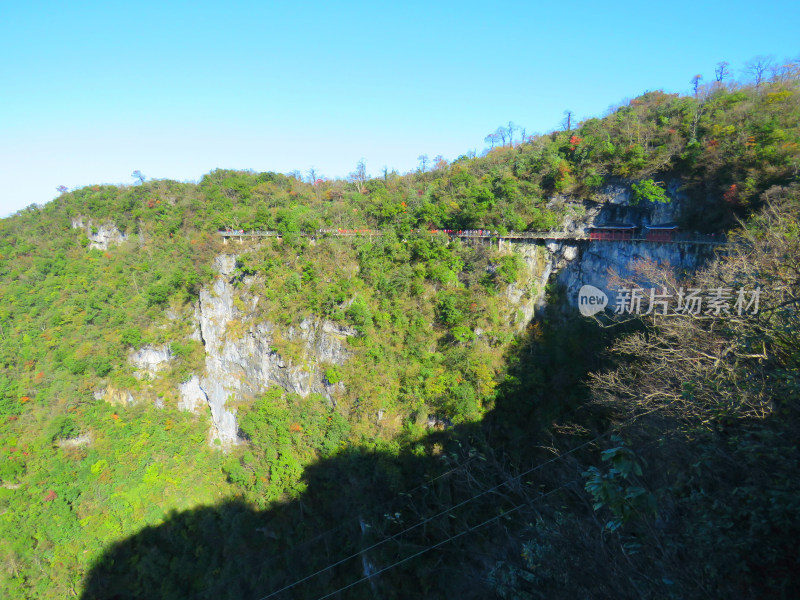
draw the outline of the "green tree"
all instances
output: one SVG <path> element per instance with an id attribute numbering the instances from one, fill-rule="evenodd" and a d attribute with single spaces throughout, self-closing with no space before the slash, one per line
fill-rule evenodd
<path id="1" fill-rule="evenodd" d="M 669 203 L 670 199 L 666 194 L 665 190 L 658 184 L 651 179 L 647 179 L 631 185 L 632 192 L 631 197 L 631 204 L 636 205 L 643 201 L 650 202 Z"/>

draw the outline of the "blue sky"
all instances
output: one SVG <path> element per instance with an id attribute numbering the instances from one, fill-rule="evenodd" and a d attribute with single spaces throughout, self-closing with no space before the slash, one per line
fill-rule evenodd
<path id="1" fill-rule="evenodd" d="M 471 150 L 483 151 L 485 135 L 511 120 L 531 133 L 557 129 L 567 108 L 580 117 L 600 116 L 612 105 L 651 89 L 687 93 L 695 73 L 712 80 L 715 63 L 726 59 L 737 70 L 756 55 L 771 55 L 780 60 L 800 57 L 800 3 L 645 2 L 403 2 L 197 2 L 15 2 L 0 0 L 0 216 L 56 197 L 59 184 L 71 188 L 100 183 L 132 183 L 131 173 L 138 168 L 149 178 L 196 180 L 216 167 L 306 173 L 312 165 L 326 177 L 345 177 L 363 157 L 369 173 L 376 176 L 385 165 L 404 173 L 417 167 L 419 154 L 453 159 Z"/>

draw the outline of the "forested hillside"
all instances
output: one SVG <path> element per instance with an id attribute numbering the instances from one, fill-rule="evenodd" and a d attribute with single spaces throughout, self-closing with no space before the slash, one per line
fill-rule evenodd
<path id="1" fill-rule="evenodd" d="M 133 186 L 86 186 L 0 221 L 0 592 L 6 598 L 259 598 L 321 570 L 320 575 L 275 597 L 321 597 L 372 574 L 341 597 L 652 597 L 792 597 L 798 592 L 798 376 L 800 69 L 793 63 L 750 85 L 720 81 L 689 96 L 650 92 L 572 128 L 518 140 L 513 128 L 483 155 L 424 162 L 415 173 L 369 176 L 361 163 L 346 181 L 270 173 L 216 170 L 196 184 L 159 180 Z M 630 184 L 633 202 L 668 201 L 666 180 L 681 181 L 690 206 L 685 228 L 728 232 L 734 242 L 694 280 L 699 287 L 758 285 L 764 290 L 759 315 L 723 320 L 637 320 L 609 328 L 552 311 L 529 323 L 525 309 L 541 293 L 557 303 L 558 289 L 540 289 L 519 253 L 449 239 L 440 229 L 557 230 L 603 196 L 607 183 Z M 205 369 L 205 348 L 195 329 L 198 298 L 219 276 L 212 265 L 220 254 L 236 254 L 229 338 L 246 336 L 256 322 L 283 333 L 317 319 L 349 332 L 345 362 L 313 362 L 294 338 L 276 333 L 271 351 L 288 364 L 322 372 L 330 397 L 297 394 L 274 386 L 257 399 L 234 399 L 242 443 L 227 448 L 209 435 L 209 411 L 180 411 L 178 386 Z M 282 239 L 225 246 L 219 229 L 277 229 Z M 144 375 L 129 357 L 141 348 L 165 348 L 171 358 L 157 374 Z M 319 236 L 320 228 L 380 230 L 381 235 L 344 238 Z M 92 248 L 89 237 L 107 225 L 120 235 L 108 248 Z M 656 273 L 665 286 L 691 285 Z"/>

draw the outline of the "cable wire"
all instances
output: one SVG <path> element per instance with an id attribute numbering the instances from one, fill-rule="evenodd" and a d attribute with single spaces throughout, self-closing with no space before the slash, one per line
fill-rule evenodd
<path id="1" fill-rule="evenodd" d="M 266 600 L 305 582 L 329 570 L 399 537 L 427 523 L 494 491 L 505 485 L 528 475 L 550 464 L 563 459 L 581 449 L 610 434 L 610 432 L 606 432 L 566 452 L 546 461 L 477 494 L 413 525 L 347 557 L 320 569 L 259 599 Z"/>
<path id="2" fill-rule="evenodd" d="M 329 529 L 284 551 L 283 556 L 293 554 L 303 548 L 332 533 L 340 530 L 350 524 L 359 521 L 359 517 L 355 517 L 346 520 L 335 527 Z M 436 481 L 463 469 L 478 458 L 477 456 L 471 456 L 462 463 L 438 475 L 427 481 L 399 494 L 403 496 L 409 496 L 415 492 L 431 484 Z M 389 507 L 398 499 L 394 498 L 383 503 L 379 506 Z M 513 438 L 508 443 L 513 443 L 524 438 L 528 434 L 522 434 Z M 272 564 L 280 557 L 276 555 L 261 567 L 263 568 Z"/>
<path id="3" fill-rule="evenodd" d="M 492 522 L 508 515 L 522 508 L 538 501 L 581 480 L 576 478 L 540 496 L 529 501 L 516 506 L 500 514 L 490 518 L 477 525 L 469 527 L 455 535 L 411 555 L 377 571 L 371 575 L 365 576 L 332 592 L 318 598 L 317 600 L 324 600 L 344 591 L 361 583 L 388 571 L 404 563 L 441 546 L 449 542 L 474 531 Z"/>

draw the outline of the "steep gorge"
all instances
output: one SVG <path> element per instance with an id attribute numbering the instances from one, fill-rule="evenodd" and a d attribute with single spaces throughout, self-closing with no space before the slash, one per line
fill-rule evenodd
<path id="1" fill-rule="evenodd" d="M 237 254 L 224 253 L 216 256 L 212 265 L 216 274 L 212 283 L 201 289 L 192 314 L 193 338 L 203 343 L 205 367 L 178 385 L 178 408 L 195 412 L 210 410 L 210 443 L 228 447 L 241 442 L 236 416 L 238 404 L 251 402 L 273 385 L 303 397 L 317 393 L 332 405 L 344 391 L 344 383 L 328 381 L 325 371 L 332 366 L 341 366 L 354 354 L 347 341 L 359 335 L 355 328 L 310 315 L 295 324 L 281 325 L 264 318 L 257 307 L 265 301 L 253 292 L 255 278 L 237 273 Z M 502 243 L 500 254 L 514 253 L 521 258 L 522 272 L 504 290 L 506 310 L 501 317 L 503 327 L 519 332 L 546 307 L 548 286 L 561 291 L 563 310 L 576 310 L 578 290 L 586 283 L 600 288 L 612 298 L 617 277 L 633 277 L 637 262 L 648 261 L 669 266 L 677 272 L 692 272 L 713 256 L 714 247 L 687 242 L 595 241 L 575 240 Z M 639 225 L 680 219 L 684 201 L 673 183 L 674 200 L 671 204 L 651 203 L 641 206 L 630 206 L 629 187 L 616 184 L 605 188 L 605 202 L 582 204 L 582 218 L 570 220 L 566 227 L 578 232 L 595 224 L 625 221 Z M 159 365 L 146 363 L 153 350 L 141 349 L 129 359 L 151 376 L 157 374 Z M 130 392 L 111 390 L 105 393 L 109 399 L 127 396 L 129 403 L 133 398 Z M 167 349 L 153 359 L 156 363 L 170 359 Z M 483 329 L 475 328 L 473 333 L 478 340 L 484 335 Z"/>

